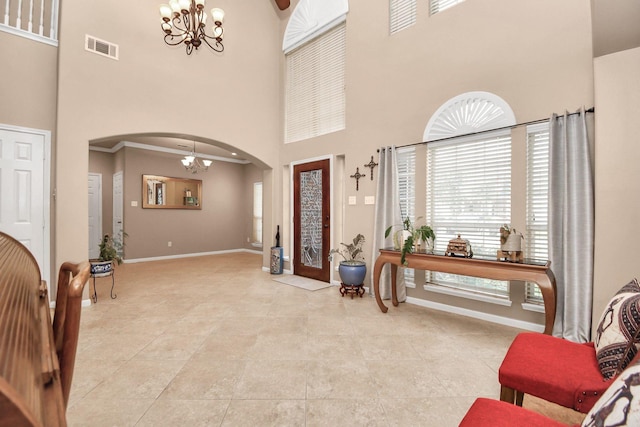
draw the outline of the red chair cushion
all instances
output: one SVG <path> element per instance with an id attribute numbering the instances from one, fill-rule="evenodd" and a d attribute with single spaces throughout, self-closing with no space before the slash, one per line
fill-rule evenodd
<path id="1" fill-rule="evenodd" d="M 527 409 L 516 406 L 512 404 L 496 400 L 484 398 L 477 398 L 459 425 L 459 427 L 513 427 L 517 426 L 538 427 L 568 427 L 568 425 L 559 422 Z"/>
<path id="2" fill-rule="evenodd" d="M 588 412 L 611 382 L 604 379 L 598 365 L 593 343 L 576 343 L 544 334 L 524 332 L 518 335 L 510 347 L 499 370 L 499 381 L 502 385 L 584 413 Z"/>

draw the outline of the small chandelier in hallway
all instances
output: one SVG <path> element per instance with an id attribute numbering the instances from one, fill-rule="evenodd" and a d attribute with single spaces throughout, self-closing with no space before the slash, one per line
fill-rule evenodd
<path id="1" fill-rule="evenodd" d="M 195 140 L 194 142 L 193 149 L 190 154 L 184 157 L 181 161 L 186 170 L 194 174 L 201 172 L 207 171 L 209 167 L 212 163 L 212 161 L 207 159 L 198 159 L 195 150 Z"/>
<path id="2" fill-rule="evenodd" d="M 165 43 L 173 46 L 185 43 L 187 54 L 190 55 L 195 47 L 196 51 L 203 42 L 216 52 L 221 52 L 225 49 L 222 43 L 223 35 L 223 29 L 222 24 L 224 16 L 224 10 L 215 7 L 211 11 L 211 18 L 213 22 L 212 35 L 205 34 L 206 27 L 207 15 L 204 11 L 205 0 L 170 0 L 169 5 L 165 4 L 160 5 L 160 14 L 162 18 L 162 22 L 161 26 L 165 34 L 164 39 Z"/>

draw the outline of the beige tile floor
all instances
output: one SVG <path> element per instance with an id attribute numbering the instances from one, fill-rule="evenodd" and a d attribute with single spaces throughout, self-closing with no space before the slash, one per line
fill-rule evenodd
<path id="1" fill-rule="evenodd" d="M 109 299 L 110 279 L 98 279 L 98 303 L 83 309 L 78 353 L 68 412 L 69 425 L 78 426 L 456 426 L 477 396 L 498 397 L 497 369 L 507 348 L 519 330 L 405 304 L 381 314 L 373 298 L 341 298 L 337 286 L 312 292 L 275 282 L 270 274 L 261 270 L 261 256 L 241 253 L 122 265 L 116 269 L 116 300 Z M 580 422 L 582 415 L 525 397 L 525 405 L 567 422 Z"/>

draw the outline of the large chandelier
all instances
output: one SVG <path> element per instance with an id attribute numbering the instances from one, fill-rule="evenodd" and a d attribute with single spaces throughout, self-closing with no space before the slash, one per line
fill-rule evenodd
<path id="1" fill-rule="evenodd" d="M 194 142 L 193 149 L 190 154 L 184 157 L 181 161 L 186 170 L 196 175 L 199 172 L 203 172 L 208 170 L 212 163 L 212 161 L 207 159 L 198 159 L 195 150 L 195 140 Z"/>
<path id="2" fill-rule="evenodd" d="M 161 25 L 162 29 L 165 33 L 164 39 L 165 43 L 173 46 L 185 43 L 187 55 L 190 55 L 195 47 L 196 51 L 203 42 L 216 52 L 221 52 L 225 49 L 222 43 L 223 35 L 223 29 L 222 24 L 224 16 L 224 10 L 215 7 L 211 11 L 211 19 L 213 20 L 212 35 L 205 34 L 206 27 L 207 15 L 204 11 L 205 0 L 170 0 L 169 5 L 165 4 L 160 5 L 160 14 L 163 21 Z"/>

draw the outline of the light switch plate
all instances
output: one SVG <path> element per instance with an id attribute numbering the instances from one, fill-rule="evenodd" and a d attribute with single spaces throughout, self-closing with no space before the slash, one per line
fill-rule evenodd
<path id="1" fill-rule="evenodd" d="M 356 205 L 357 201 L 356 200 L 356 196 L 349 196 L 348 199 L 348 204 L 351 205 Z"/>
<path id="2" fill-rule="evenodd" d="M 364 204 L 367 205 L 371 205 L 375 204 L 375 196 L 365 196 L 364 200 Z"/>
<path id="3" fill-rule="evenodd" d="M 136 201 L 131 201 L 131 205 L 132 207 L 136 207 L 138 206 L 138 202 Z"/>

